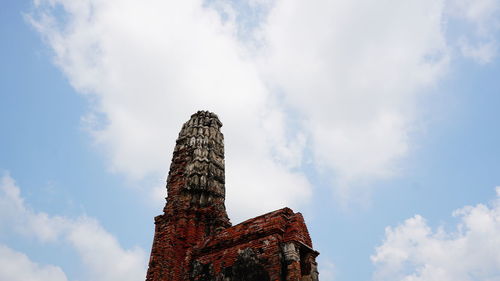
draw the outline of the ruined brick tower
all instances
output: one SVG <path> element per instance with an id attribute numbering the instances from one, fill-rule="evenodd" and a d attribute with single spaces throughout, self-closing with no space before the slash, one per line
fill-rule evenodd
<path id="1" fill-rule="evenodd" d="M 197 111 L 183 126 L 176 143 L 167 181 L 167 200 L 163 214 L 155 217 L 155 233 L 146 281 L 279 281 L 318 281 L 318 274 L 315 259 L 319 253 L 312 249 L 312 243 L 302 215 L 285 208 L 250 219 L 235 226 L 231 225 L 225 209 L 224 146 L 221 130 L 222 124 L 215 114 L 205 111 Z"/>

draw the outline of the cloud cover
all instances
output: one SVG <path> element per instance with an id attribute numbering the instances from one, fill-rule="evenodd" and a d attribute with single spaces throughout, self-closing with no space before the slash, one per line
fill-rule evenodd
<path id="1" fill-rule="evenodd" d="M 272 154 L 272 145 L 267 137 L 275 134 L 267 134 L 263 121 L 267 115 L 279 115 L 281 109 L 267 106 L 268 93 L 255 66 L 250 60 L 250 55 L 234 37 L 235 27 L 223 21 L 216 10 L 204 6 L 201 1 L 170 2 L 152 0 L 148 1 L 85 1 L 76 3 L 72 1 L 44 1 L 38 6 L 37 17 L 32 22 L 54 50 L 56 62 L 76 89 L 87 94 L 95 102 L 86 120 L 90 122 L 92 135 L 109 156 L 112 169 L 124 173 L 132 178 L 141 178 L 151 174 L 163 176 L 167 170 L 174 141 L 181 126 L 194 111 L 205 109 L 217 112 L 224 124 L 223 131 L 226 135 L 227 194 L 229 209 L 241 219 L 243 214 L 256 213 L 307 200 L 311 188 L 305 176 L 274 160 Z M 61 4 L 67 16 L 67 23 L 54 15 L 53 7 Z M 282 138 L 279 146 L 285 148 L 295 141 Z M 260 198 L 260 194 L 270 191 L 283 195 Z M 284 126 L 281 119 L 276 119 L 277 126 Z"/>
<path id="2" fill-rule="evenodd" d="M 113 235 L 106 231 L 95 219 L 85 216 L 74 219 L 62 216 L 51 216 L 42 212 L 37 212 L 26 206 L 20 194 L 20 189 L 10 175 L 6 174 L 0 179 L 0 235 L 21 235 L 25 237 L 33 237 L 44 243 L 63 243 L 74 249 L 80 258 L 87 274 L 84 280 L 108 281 L 123 280 L 140 280 L 144 278 L 146 265 L 146 255 L 141 248 L 124 249 Z M 0 270 L 0 280 L 30 280 L 43 281 L 50 280 L 59 281 L 68 280 L 62 268 L 52 265 L 40 265 L 32 261 L 24 254 L 0 244 L 0 260 L 4 261 Z"/>
<path id="3" fill-rule="evenodd" d="M 437 281 L 463 281 L 482 280 L 489 281 L 500 280 L 500 221 L 500 187 L 496 188 L 497 197 L 490 205 L 480 204 L 473 206 L 466 206 L 456 211 L 452 214 L 460 220 L 455 231 L 446 231 L 442 226 L 434 231 L 427 223 L 425 219 L 418 215 L 408 219 L 403 223 L 395 227 L 387 227 L 385 239 L 382 245 L 376 248 L 376 252 L 371 258 L 376 267 L 374 280 Z"/>
<path id="4" fill-rule="evenodd" d="M 24 254 L 13 250 L 4 245 L 0 244 L 0 262 L 2 265 L 0 268 L 0 280 L 21 281 L 67 281 L 67 278 L 63 271 L 58 267 L 50 265 L 40 265 L 32 261 Z"/>
<path id="5" fill-rule="evenodd" d="M 245 5 L 238 7 L 232 2 L 189 0 L 179 2 L 118 0 L 101 1 L 38 0 L 29 19 L 53 51 L 55 61 L 74 87 L 91 101 L 90 113 L 83 118 L 96 142 L 109 157 L 111 169 L 137 179 L 150 175 L 163 176 L 167 170 L 174 139 L 182 123 L 197 109 L 213 110 L 221 116 L 226 136 L 226 149 L 228 209 L 237 220 L 286 205 L 295 206 L 309 201 L 312 188 L 302 169 L 305 160 L 312 159 L 315 167 L 330 175 L 334 186 L 343 188 L 342 194 L 350 194 L 353 186 L 398 174 L 399 161 L 411 151 L 413 134 L 420 125 L 422 116 L 417 107 L 425 91 L 446 75 L 454 48 L 462 47 L 464 54 L 488 63 L 494 56 L 494 42 L 478 49 L 466 42 L 459 46 L 446 40 L 446 21 L 453 17 L 477 27 L 474 34 L 492 34 L 494 28 L 480 28 L 496 18 L 479 16 L 490 10 L 469 1 L 456 2 L 442 0 L 376 1 L 371 0 L 349 1 L 243 1 Z M 498 7 L 498 2 L 483 0 L 487 7 Z M 471 15 L 469 5 L 479 7 Z"/>
<path id="6" fill-rule="evenodd" d="M 497 57 L 498 47 L 498 32 L 500 29 L 500 23 L 499 19 L 500 13 L 500 1 L 496 0 L 455 0 L 450 2 L 449 13 L 452 18 L 456 18 L 464 21 L 468 23 L 473 32 L 466 34 L 461 34 L 458 42 L 462 55 L 472 59 L 480 64 L 486 64 L 491 62 Z"/>
<path id="7" fill-rule="evenodd" d="M 445 72 L 449 57 L 442 27 L 444 1 L 364 1 L 277 1 L 261 31 L 268 45 L 262 68 L 268 72 L 268 79 L 285 92 L 286 102 L 303 116 L 303 128 L 310 135 L 315 158 L 323 167 L 331 168 L 338 175 L 338 180 L 346 184 L 356 180 L 386 177 L 394 174 L 396 161 L 408 152 L 410 143 L 409 134 L 414 129 L 416 97 L 424 88 L 437 80 Z"/>

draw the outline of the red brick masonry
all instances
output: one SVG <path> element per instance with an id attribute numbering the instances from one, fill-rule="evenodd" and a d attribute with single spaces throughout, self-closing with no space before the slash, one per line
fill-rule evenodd
<path id="1" fill-rule="evenodd" d="M 214 113 L 199 111 L 191 116 L 190 120 L 184 124 L 177 141 L 167 183 L 167 201 L 163 214 L 155 218 L 155 234 L 146 281 L 178 281 L 182 280 L 205 281 L 268 281 L 273 280 L 318 281 L 318 274 L 315 259 L 319 253 L 312 249 L 312 243 L 302 215 L 285 208 L 256 217 L 231 227 L 224 205 L 225 193 L 223 138 L 220 128 L 222 124 Z"/>

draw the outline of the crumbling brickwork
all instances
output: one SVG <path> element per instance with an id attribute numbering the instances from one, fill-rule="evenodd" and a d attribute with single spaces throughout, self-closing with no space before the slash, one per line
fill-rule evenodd
<path id="1" fill-rule="evenodd" d="M 312 243 L 302 215 L 285 208 L 253 218 L 234 226 L 230 222 L 225 209 L 224 151 L 223 136 L 220 130 L 222 124 L 214 113 L 199 111 L 191 116 L 190 120 L 184 124 L 177 140 L 167 180 L 167 200 L 163 214 L 155 218 L 155 232 L 146 281 L 179 281 L 183 280 L 200 281 L 318 281 L 318 273 L 315 258 L 319 253 L 312 249 Z"/>

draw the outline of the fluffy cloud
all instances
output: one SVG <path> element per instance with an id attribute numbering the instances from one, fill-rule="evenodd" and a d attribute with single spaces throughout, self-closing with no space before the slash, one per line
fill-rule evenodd
<path id="1" fill-rule="evenodd" d="M 497 55 L 498 49 L 498 33 L 500 30 L 500 23 L 499 19 L 500 13 L 500 1 L 496 0 L 454 0 L 449 2 L 449 13 L 452 17 L 467 22 L 470 26 L 472 31 L 461 35 L 459 41 L 459 47 L 463 56 L 470 58 L 481 64 L 491 63 Z"/>
<path id="2" fill-rule="evenodd" d="M 337 186 L 349 188 L 362 182 L 389 177 L 398 173 L 398 163 L 411 149 L 411 135 L 421 120 L 416 104 L 426 89 L 446 73 L 451 55 L 445 32 L 445 24 L 450 14 L 475 25 L 488 9 L 477 6 L 473 14 L 463 14 L 473 1 L 460 5 L 441 0 L 377 1 L 368 0 L 354 1 L 242 1 L 237 8 L 232 2 L 191 0 L 176 2 L 153 0 L 89 0 L 76 2 L 68 0 L 38 0 L 29 19 L 55 53 L 55 61 L 75 88 L 91 100 L 90 113 L 84 117 L 96 142 L 109 156 L 112 169 L 134 178 L 142 178 L 147 175 L 164 176 L 177 132 L 190 114 L 199 109 L 213 110 L 221 116 L 226 139 L 228 210 L 239 219 L 267 210 L 306 202 L 311 193 L 310 183 L 300 169 L 304 159 L 312 158 L 304 152 L 311 151 L 317 167 L 333 174 Z M 489 61 L 495 49 L 486 45 L 478 50 L 470 43 L 463 53 Z M 260 196 L 271 191 L 272 196 Z"/>
<path id="3" fill-rule="evenodd" d="M 41 1 L 31 21 L 55 52 L 55 60 L 77 90 L 87 94 L 94 102 L 90 114 L 84 118 L 91 126 L 91 133 L 109 156 L 112 168 L 133 178 L 141 178 L 148 175 L 163 176 L 168 169 L 174 141 L 181 126 L 194 111 L 205 109 L 217 112 L 224 124 L 223 130 L 226 136 L 226 176 L 229 211 L 239 219 L 264 211 L 304 202 L 310 195 L 310 185 L 303 174 L 291 171 L 291 165 L 274 159 L 281 151 L 274 152 L 273 143 L 279 143 L 279 147 L 294 146 L 294 138 L 275 137 L 277 131 L 265 129 L 266 115 L 280 115 L 280 107 L 268 107 L 269 93 L 262 81 L 249 52 L 235 38 L 238 29 L 230 19 L 223 20 L 217 11 L 201 1 L 186 1 L 174 2 L 154 0 L 142 1 L 78 1 Z M 55 7 L 62 7 L 66 14 L 64 19 L 56 17 Z M 269 190 L 282 196 L 259 197 Z M 285 153 L 302 154 L 299 148 L 287 149 Z M 299 159 L 298 155 L 287 155 L 288 158 Z"/>
<path id="4" fill-rule="evenodd" d="M 496 56 L 497 50 L 496 42 L 492 41 L 478 43 L 475 45 L 471 45 L 467 40 L 463 38 L 460 42 L 460 50 L 464 56 L 472 59 L 481 64 L 485 64 L 491 62 L 494 58 Z"/>
<path id="5" fill-rule="evenodd" d="M 139 248 L 127 249 L 123 249 L 114 236 L 101 227 L 96 220 L 84 217 L 72 223 L 69 227 L 69 231 L 64 237 L 76 250 L 79 254 L 84 264 L 89 271 L 89 280 L 116 281 L 114 280 L 141 280 L 145 278 L 146 272 L 146 255 L 143 249 Z"/>
<path id="6" fill-rule="evenodd" d="M 407 220 L 402 224 L 396 227 L 387 227 L 385 242 L 376 249 L 376 253 L 371 257 L 377 268 L 375 279 L 382 280 L 429 281 L 433 280 L 446 281 L 499 280 L 500 276 L 500 219 L 500 187 L 497 187 L 497 199 L 489 205 L 479 204 L 475 206 L 467 206 L 454 212 L 454 216 L 459 217 L 460 221 L 455 232 L 447 232 L 442 227 L 434 231 L 427 224 L 424 218 L 418 215 Z"/>
<path id="7" fill-rule="evenodd" d="M 361 179 L 387 177 L 395 173 L 395 162 L 409 151 L 409 134 L 413 128 L 416 96 L 427 86 L 436 81 L 446 69 L 448 58 L 447 48 L 443 32 L 443 1 L 367 1 L 278 1 L 261 29 L 262 35 L 268 43 L 261 66 L 268 75 L 269 83 L 275 84 L 286 93 L 286 102 L 303 116 L 303 128 L 311 136 L 315 158 L 323 167 L 332 168 L 341 183 L 350 183 Z"/>
<path id="8" fill-rule="evenodd" d="M 0 188 L 0 231 L 20 233 L 26 236 L 32 236 L 45 242 L 64 241 L 73 247 L 81 258 L 88 274 L 88 280 L 108 281 L 123 280 L 140 280 L 144 278 L 145 274 L 146 259 L 144 251 L 140 248 L 128 249 L 123 249 L 114 236 L 109 233 L 94 219 L 85 216 L 75 219 L 65 217 L 51 216 L 41 212 L 35 212 L 25 205 L 21 196 L 19 188 L 8 174 L 1 177 Z M 40 266 L 30 261 L 24 254 L 16 252 L 0 244 L 0 260 L 9 260 L 8 264 L 3 262 L 0 271 L 0 280 L 67 280 L 60 268 L 53 266 Z M 8 276 L 13 276 L 17 273 L 20 279 L 2 278 Z"/>
<path id="9" fill-rule="evenodd" d="M 449 2 L 449 11 L 453 16 L 462 18 L 469 22 L 473 24 L 477 32 L 483 35 L 489 35 L 489 33 L 500 27 L 497 17 L 500 10 L 500 1 L 496 0 L 454 0 Z"/>
<path id="10" fill-rule="evenodd" d="M 50 265 L 40 265 L 32 261 L 25 255 L 0 244 L 0 264 L 2 265 L 0 268 L 0 280 L 19 281 L 68 281 L 63 271 L 58 267 Z"/>
<path id="11" fill-rule="evenodd" d="M 56 216 L 52 217 L 45 213 L 41 212 L 36 212 L 25 206 L 24 201 L 20 194 L 20 190 L 11 176 L 7 172 L 0 180 L 0 225 L 5 227 L 0 227 L 0 233 L 8 231 L 14 231 L 26 235 L 32 235 L 44 242 L 57 240 L 60 234 L 65 228 L 68 223 L 66 218 Z"/>

